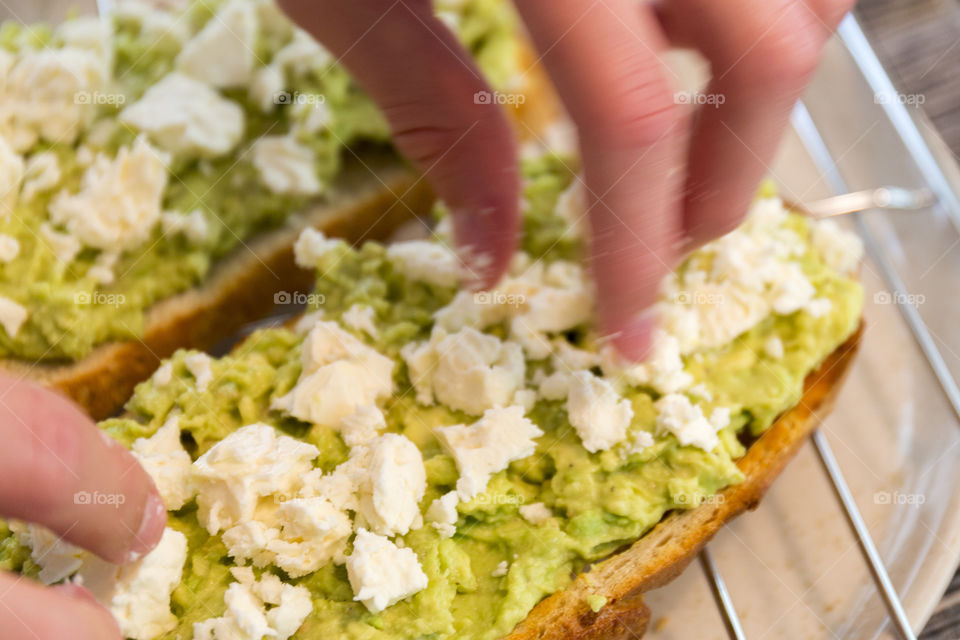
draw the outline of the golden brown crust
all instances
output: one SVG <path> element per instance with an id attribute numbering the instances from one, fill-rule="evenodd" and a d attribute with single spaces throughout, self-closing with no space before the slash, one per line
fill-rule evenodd
<path id="1" fill-rule="evenodd" d="M 82 406 L 97 420 L 110 416 L 129 398 L 136 384 L 150 375 L 162 359 L 181 347 L 205 349 L 240 329 L 243 325 L 265 316 L 273 307 L 275 293 L 279 291 L 309 291 L 313 286 L 314 272 L 298 268 L 293 261 L 293 244 L 302 229 L 311 226 L 322 229 L 327 234 L 357 241 L 372 237 L 383 237 L 413 214 L 427 212 L 433 201 L 425 182 L 395 158 L 386 154 L 374 154 L 347 168 L 324 202 L 290 218 L 284 226 L 239 247 L 215 268 L 202 286 L 161 302 L 149 310 L 144 333 L 141 339 L 104 344 L 79 362 L 64 364 L 32 363 L 10 359 L 0 362 L 0 368 L 12 374 L 31 378 L 63 392 Z"/>
<path id="2" fill-rule="evenodd" d="M 804 392 L 799 403 L 781 416 L 748 450 L 738 464 L 744 475 L 744 481 L 719 493 L 720 498 L 690 510 L 671 513 L 647 534 L 628 548 L 594 565 L 589 572 L 579 575 L 569 587 L 542 600 L 505 640 L 552 640 L 556 639 L 597 640 L 624 637 L 636 638 L 644 634 L 650 614 L 642 602 L 642 593 L 666 584 L 679 575 L 722 526 L 748 509 L 755 508 L 771 484 L 830 410 L 858 346 L 863 329 L 862 323 L 858 330 L 805 379 Z M 607 604 L 595 615 L 590 609 L 585 598 L 592 594 L 607 597 Z M 629 635 L 618 634 L 616 624 L 629 628 Z"/>

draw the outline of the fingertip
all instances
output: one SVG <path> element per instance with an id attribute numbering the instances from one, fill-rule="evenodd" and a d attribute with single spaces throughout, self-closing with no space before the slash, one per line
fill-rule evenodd
<path id="1" fill-rule="evenodd" d="M 609 340 L 623 357 L 632 362 L 639 362 L 644 360 L 650 353 L 652 346 L 652 336 L 657 323 L 657 315 L 653 308 L 648 308 L 634 316 L 622 321 L 616 321 L 611 325 L 607 327 L 607 335 Z"/>
<path id="2" fill-rule="evenodd" d="M 140 525 L 133 539 L 129 549 L 123 555 L 121 563 L 135 562 L 140 559 L 155 547 L 161 539 L 167 523 L 167 512 L 161 497 L 154 487 L 147 494 L 142 514 Z"/>
<path id="3" fill-rule="evenodd" d="M 507 206 L 490 206 L 475 210 L 461 208 L 453 212 L 454 232 L 457 253 L 462 263 L 464 275 L 463 285 L 470 290 L 480 290 L 490 288 L 497 284 L 508 268 L 518 241 L 518 210 Z"/>

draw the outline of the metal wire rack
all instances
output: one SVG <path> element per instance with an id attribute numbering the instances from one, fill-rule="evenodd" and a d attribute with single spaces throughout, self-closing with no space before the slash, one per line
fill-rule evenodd
<path id="1" fill-rule="evenodd" d="M 866 201 L 865 205 L 837 213 L 851 213 L 854 226 L 864 242 L 868 254 L 891 292 L 901 314 L 930 367 L 955 414 L 960 418 L 960 391 L 929 329 L 917 309 L 909 303 L 904 281 L 893 262 L 871 230 L 863 221 L 860 211 L 875 207 L 901 208 L 897 204 L 908 204 L 889 199 L 880 202 Z M 812 443 L 841 505 L 889 615 L 889 623 L 902 639 L 913 640 L 915 635 L 900 599 L 826 437 L 819 430 L 812 435 Z M 905 106 L 899 101 L 882 104 L 887 117 L 919 171 L 934 201 L 950 212 L 960 213 L 960 201 Z M 821 172 L 824 180 L 835 193 L 847 194 L 849 189 L 806 106 L 801 102 L 795 108 L 792 119 L 793 128 Z M 876 95 L 892 95 L 895 90 L 856 20 L 851 16 L 844 21 L 838 32 L 839 37 Z M 700 559 L 730 638 L 741 640 L 746 638 L 729 590 L 709 551 L 705 547 Z M 912 203 L 917 208 L 930 205 L 921 198 Z M 864 201 L 863 197 L 850 199 Z M 955 226 L 959 218 L 953 217 Z"/>

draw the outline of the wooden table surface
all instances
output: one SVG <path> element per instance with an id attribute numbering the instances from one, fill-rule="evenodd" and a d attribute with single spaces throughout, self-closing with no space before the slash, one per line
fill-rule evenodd
<path id="1" fill-rule="evenodd" d="M 956 158 L 960 158 L 960 0 L 859 0 L 856 11 L 878 55 L 901 92 L 924 96 L 923 108 Z M 960 638 L 960 572 L 958 572 L 922 634 L 922 640 L 943 640 Z"/>

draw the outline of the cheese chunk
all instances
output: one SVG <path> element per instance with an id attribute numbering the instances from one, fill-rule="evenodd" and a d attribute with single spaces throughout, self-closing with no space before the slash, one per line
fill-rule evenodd
<path id="1" fill-rule="evenodd" d="M 657 419 L 657 428 L 675 435 L 680 444 L 695 446 L 708 452 L 713 450 L 720 442 L 716 432 L 730 424 L 729 408 L 716 408 L 709 418 L 705 417 L 700 406 L 692 404 L 687 396 L 679 394 L 670 394 L 660 398 L 654 405 L 658 412 Z"/>
<path id="2" fill-rule="evenodd" d="M 306 196 L 321 193 L 322 187 L 316 172 L 314 153 L 311 148 L 298 142 L 291 134 L 280 136 L 264 136 L 255 141 L 252 147 L 252 163 L 257 170 L 263 183 L 274 193 Z"/>
<path id="3" fill-rule="evenodd" d="M 302 231 L 294 245 L 294 251 L 296 264 L 305 269 L 316 269 L 320 259 L 329 252 L 337 248 L 346 245 L 342 239 L 327 238 L 322 231 L 308 227 Z"/>
<path id="4" fill-rule="evenodd" d="M 180 439 L 179 418 L 174 414 L 149 438 L 139 438 L 132 445 L 133 454 L 154 481 L 168 511 L 175 511 L 183 507 L 193 494 L 191 488 L 191 476 L 192 462 L 189 455 L 182 445 Z"/>
<path id="5" fill-rule="evenodd" d="M 685 371 L 679 348 L 679 342 L 676 337 L 658 329 L 653 336 L 653 344 L 650 355 L 645 362 L 637 364 L 629 363 L 618 353 L 613 345 L 605 345 L 601 352 L 603 374 L 616 386 L 620 381 L 635 386 L 649 386 L 662 394 L 675 393 L 690 387 L 694 377 Z"/>
<path id="6" fill-rule="evenodd" d="M 430 505 L 425 515 L 426 520 L 444 537 L 448 538 L 453 536 L 456 530 L 456 526 L 458 519 L 458 513 L 456 508 L 459 501 L 459 497 L 456 491 L 450 491 L 439 498 L 435 499 Z"/>
<path id="7" fill-rule="evenodd" d="M 24 162 L 22 157 L 14 151 L 4 138 L 0 135 L 0 218 L 7 218 L 12 214 L 18 202 L 21 185 L 24 175 Z"/>
<path id="8" fill-rule="evenodd" d="M 522 518 L 533 525 L 539 525 L 549 521 L 553 516 L 553 511 L 542 502 L 538 502 L 519 506 L 519 512 Z"/>
<path id="9" fill-rule="evenodd" d="M 387 258 L 393 263 L 395 269 L 410 280 L 424 282 L 443 287 L 455 287 L 460 280 L 461 262 L 453 251 L 441 243 L 424 240 L 411 240 L 389 244 L 386 249 Z"/>
<path id="10" fill-rule="evenodd" d="M 29 309 L 9 298 L 0 295 L 0 324 L 4 329 L 9 337 L 15 338 L 23 324 L 25 323 L 29 315 Z"/>
<path id="11" fill-rule="evenodd" d="M 579 371 L 571 375 L 566 407 L 570 423 L 576 430 L 585 448 L 592 453 L 608 449 L 625 439 L 629 425 L 633 417 L 633 410 L 629 400 L 622 397 L 615 391 L 611 384 L 588 371 Z"/>
<path id="12" fill-rule="evenodd" d="M 101 154 L 85 172 L 80 191 L 72 194 L 62 190 L 51 202 L 49 208 L 50 218 L 53 223 L 65 226 L 68 232 L 86 246 L 107 250 L 125 250 L 138 246 L 147 240 L 160 217 L 163 193 L 167 183 L 167 172 L 165 160 L 142 136 L 130 147 L 122 147 L 113 160 Z"/>
<path id="13" fill-rule="evenodd" d="M 354 600 L 361 602 L 373 613 L 377 613 L 396 603 L 409 597 L 426 588 L 428 584 L 428 580 L 415 553 L 410 548 L 401 548 L 385 537 L 377 535 L 361 528 L 354 541 L 353 552 L 346 560 L 348 578 L 355 595 Z"/>
<path id="14" fill-rule="evenodd" d="M 423 497 L 427 486 L 425 469 L 421 453 L 414 443 L 402 435 L 390 433 L 380 436 L 370 444 L 366 478 L 359 486 L 359 514 L 367 528 L 378 534 L 388 536 L 405 535 L 420 518 L 419 503 Z"/>
<path id="15" fill-rule="evenodd" d="M 59 184 L 62 176 L 57 155 L 51 150 L 34 154 L 28 158 L 24 166 L 23 185 L 20 196 L 25 201 L 31 200 L 38 194 L 50 190 Z"/>
<path id="16" fill-rule="evenodd" d="M 20 242 L 13 236 L 5 234 L 0 234 L 0 262 L 7 263 L 12 261 L 19 255 L 20 249 Z"/>
<path id="17" fill-rule="evenodd" d="M 176 59 L 176 65 L 179 70 L 213 87 L 230 88 L 245 86 L 251 79 L 254 66 L 257 31 L 256 4 L 245 0 L 228 0 L 191 40 L 186 43 Z"/>
<path id="18" fill-rule="evenodd" d="M 242 138 L 244 126 L 244 114 L 239 105 L 221 96 L 213 89 L 203 83 L 180 72 L 172 72 L 148 89 L 138 101 L 126 107 L 119 115 L 120 121 L 146 133 L 159 147 L 172 153 L 189 157 L 219 157 L 233 150 Z"/>
<path id="19" fill-rule="evenodd" d="M 524 415 L 523 408 L 518 406 L 504 408 L 495 408 L 487 410 L 481 419 L 471 425 L 456 425 L 434 429 L 437 437 L 455 459 L 460 475 L 456 488 L 461 501 L 468 501 L 485 491 L 491 475 L 506 468 L 510 462 L 530 456 L 536 451 L 535 439 L 544 433 Z"/>

